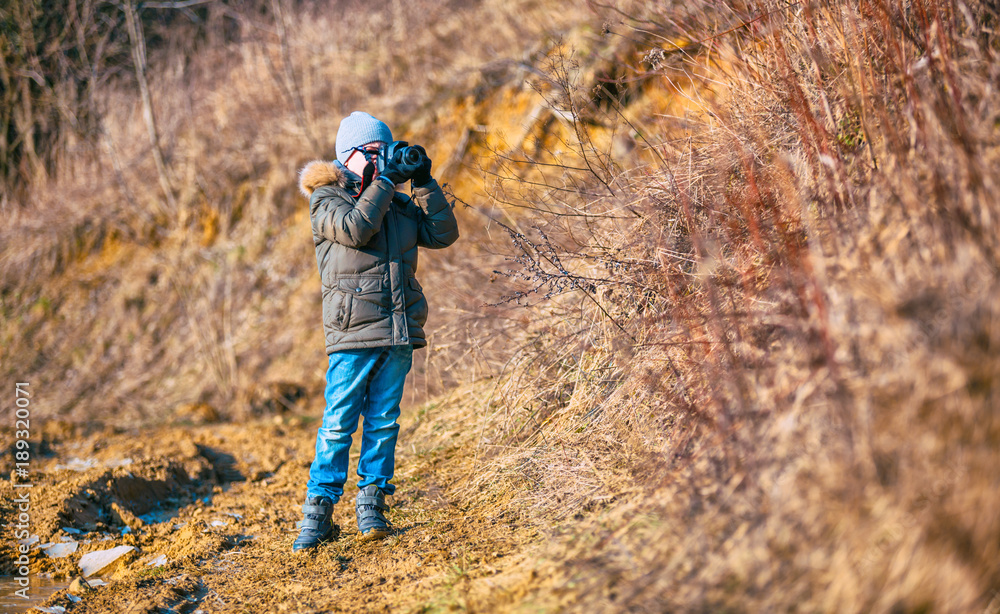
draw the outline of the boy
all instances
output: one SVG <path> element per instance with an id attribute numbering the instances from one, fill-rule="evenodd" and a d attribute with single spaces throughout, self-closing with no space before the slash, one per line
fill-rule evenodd
<path id="1" fill-rule="evenodd" d="M 300 534 L 293 543 L 293 552 L 311 549 L 333 536 L 332 509 L 344 492 L 351 441 L 360 416 L 364 417 L 356 515 L 361 540 L 379 539 L 390 533 L 385 496 L 393 493 L 394 452 L 398 429 L 397 421 L 405 378 L 411 367 L 412 350 L 426 345 L 423 329 L 428 310 L 422 289 L 415 277 L 418 247 L 445 248 L 458 240 L 458 230 L 454 212 L 431 173 L 431 162 L 421 147 L 420 163 L 409 164 L 388 162 L 380 174 L 374 160 L 380 148 L 393 142 L 389 126 L 368 114 L 356 111 L 341 122 L 336 139 L 336 162 L 313 161 L 300 171 L 300 189 L 309 199 L 314 242 L 322 285 L 324 329 L 329 360 L 325 390 L 326 406 L 316 442 L 316 454 L 310 470 Z M 411 180 L 412 198 L 395 191 L 398 185 Z"/>

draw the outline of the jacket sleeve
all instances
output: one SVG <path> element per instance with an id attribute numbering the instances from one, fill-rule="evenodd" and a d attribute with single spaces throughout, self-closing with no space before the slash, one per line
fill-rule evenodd
<path id="1" fill-rule="evenodd" d="M 412 188 L 412 198 L 421 210 L 417 244 L 422 247 L 438 249 L 450 246 L 459 238 L 459 233 L 453 205 L 448 202 L 436 180 L 432 179 L 427 185 Z"/>
<path id="2" fill-rule="evenodd" d="M 310 198 L 311 217 L 315 243 L 324 239 L 336 242 L 349 247 L 356 248 L 365 246 L 378 231 L 392 200 L 394 189 L 387 181 L 376 180 L 366 188 L 357 201 L 348 197 L 343 191 L 329 187 L 318 187 Z"/>

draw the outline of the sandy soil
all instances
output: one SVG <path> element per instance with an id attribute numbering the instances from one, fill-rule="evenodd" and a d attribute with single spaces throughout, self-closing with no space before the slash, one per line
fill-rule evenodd
<path id="1" fill-rule="evenodd" d="M 308 554 L 291 552 L 314 443 L 316 419 L 308 416 L 279 416 L 253 424 L 180 425 L 132 432 L 99 431 L 88 433 L 60 422 L 48 424 L 34 448 L 31 533 L 40 536 L 32 551 L 32 574 L 71 581 L 80 575 L 79 562 L 84 553 L 125 545 L 135 547 L 115 568 L 100 575 L 108 584 L 92 589 L 62 589 L 44 602 L 45 607 L 62 606 L 69 612 L 373 612 L 492 611 L 518 607 L 518 586 L 531 576 L 532 551 L 540 540 L 534 530 L 505 518 L 499 508 L 494 516 L 464 510 L 456 493 L 464 481 L 451 460 L 462 451 L 447 441 L 467 440 L 443 429 L 426 410 L 404 415 L 397 460 L 397 490 L 389 517 L 396 529 L 393 535 L 376 543 L 358 543 L 353 510 L 354 480 L 334 514 L 341 536 Z M 40 544 L 77 541 L 77 551 L 62 558 L 49 558 L 39 548 Z M 3 480 L 1 520 L 6 526 L 14 522 L 13 486 Z M 9 566 L 17 542 L 3 543 L 3 561 Z"/>

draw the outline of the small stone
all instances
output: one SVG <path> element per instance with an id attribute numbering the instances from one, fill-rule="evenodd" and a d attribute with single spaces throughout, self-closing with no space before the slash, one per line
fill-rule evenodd
<path id="1" fill-rule="evenodd" d="M 79 566 L 85 578 L 102 573 L 110 573 L 121 563 L 124 556 L 136 549 L 132 546 L 125 545 L 105 550 L 91 552 L 83 555 L 80 560 Z"/>
<path id="2" fill-rule="evenodd" d="M 58 558 L 63 558 L 77 551 L 79 544 L 75 541 L 68 541 L 70 542 L 54 543 L 42 548 L 47 557 L 55 559 Z"/>
<path id="3" fill-rule="evenodd" d="M 168 560 L 166 554 L 160 554 L 154 557 L 146 563 L 147 566 L 158 567 L 162 566 L 167 564 Z"/>
<path id="4" fill-rule="evenodd" d="M 68 588 L 69 592 L 73 594 L 84 594 L 93 590 L 93 588 L 83 577 L 76 577 L 72 582 Z"/>

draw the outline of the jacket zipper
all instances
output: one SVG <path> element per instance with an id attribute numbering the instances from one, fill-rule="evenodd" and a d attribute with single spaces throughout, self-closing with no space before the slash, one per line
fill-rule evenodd
<path id="1" fill-rule="evenodd" d="M 394 207 L 395 195 L 394 193 L 393 200 L 390 204 L 390 212 L 392 215 L 392 222 L 396 247 L 396 253 L 395 258 L 398 258 L 397 263 L 397 268 L 400 280 L 399 288 L 401 301 L 403 306 L 404 322 L 405 324 L 405 296 L 403 295 L 402 262 L 402 251 L 397 216 L 398 214 Z M 395 340 L 399 340 L 395 325 L 395 319 L 396 315 L 395 308 L 395 301 L 393 296 L 393 336 Z M 390 292 L 391 290 L 391 265 L 390 267 Z"/>

